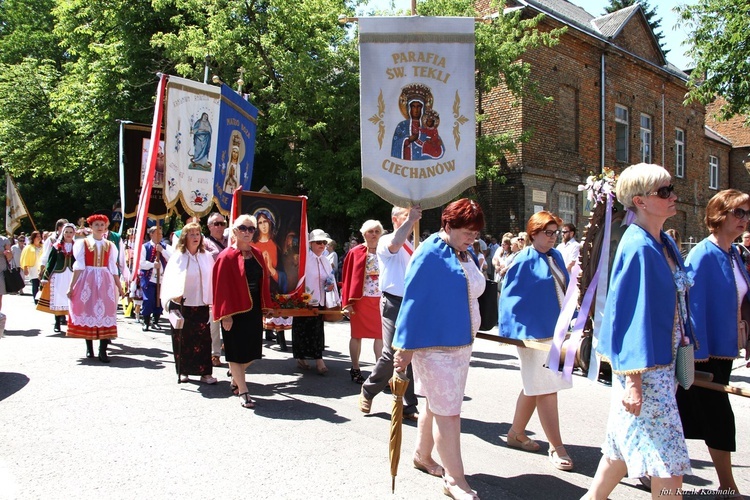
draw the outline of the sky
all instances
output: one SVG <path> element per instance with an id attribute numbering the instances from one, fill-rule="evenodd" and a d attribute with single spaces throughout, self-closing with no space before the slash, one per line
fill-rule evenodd
<path id="1" fill-rule="evenodd" d="M 681 69 L 691 68 L 691 60 L 684 54 L 686 47 L 681 45 L 687 36 L 686 28 L 676 28 L 677 16 L 672 10 L 675 6 L 690 3 L 689 0 L 650 0 L 649 5 L 656 10 L 656 18 L 662 20 L 660 28 L 664 36 L 662 41 L 670 52 L 666 56 L 668 61 Z M 568 0 L 581 7 L 595 17 L 602 15 L 605 11 L 605 7 L 611 4 L 608 0 Z M 391 0 L 371 0 L 365 10 L 384 10 L 390 7 Z M 407 10 L 411 8 L 411 0 L 392 0 L 397 10 Z"/>

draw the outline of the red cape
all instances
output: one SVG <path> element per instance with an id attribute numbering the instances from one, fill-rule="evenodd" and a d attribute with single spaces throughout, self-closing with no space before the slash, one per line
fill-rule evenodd
<path id="1" fill-rule="evenodd" d="M 252 300 L 245 276 L 244 261 L 241 251 L 233 247 L 228 247 L 218 255 L 213 268 L 213 316 L 216 321 L 228 316 L 249 311 L 258 306 Z M 260 307 L 264 309 L 272 307 L 270 292 L 270 280 L 269 273 L 261 253 L 251 246 L 253 256 L 263 269 L 263 279 L 261 285 L 261 302 Z"/>
<path id="2" fill-rule="evenodd" d="M 342 303 L 343 308 L 362 298 L 364 287 L 366 269 L 365 269 L 368 250 L 366 244 L 361 244 L 356 246 L 347 253 L 342 270 L 342 277 L 343 285 L 341 293 Z"/>

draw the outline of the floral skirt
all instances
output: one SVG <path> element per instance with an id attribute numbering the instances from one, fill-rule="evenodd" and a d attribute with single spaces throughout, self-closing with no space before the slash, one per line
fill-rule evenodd
<path id="1" fill-rule="evenodd" d="M 464 396 L 472 349 L 472 344 L 459 349 L 451 350 L 423 349 L 415 351 L 412 360 L 415 389 L 415 394 L 425 397 L 430 409 L 434 414 L 442 416 L 452 416 L 460 414 L 462 403 Z"/>
<path id="2" fill-rule="evenodd" d="M 625 375 L 612 374 L 612 398 L 605 442 L 602 447 L 602 454 L 609 459 L 621 460 L 626 463 L 629 478 L 637 478 L 647 475 L 663 478 L 674 476 L 682 476 L 692 472 L 675 396 L 676 387 L 675 368 L 672 364 L 666 367 L 650 370 L 642 373 L 642 392 L 643 400 L 640 414 L 637 417 L 627 412 L 622 404 L 622 400 L 625 389 Z"/>

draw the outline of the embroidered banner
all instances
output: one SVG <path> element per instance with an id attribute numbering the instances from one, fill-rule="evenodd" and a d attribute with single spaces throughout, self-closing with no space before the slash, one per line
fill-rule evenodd
<path id="1" fill-rule="evenodd" d="M 172 208 L 180 200 L 186 212 L 199 217 L 208 214 L 212 207 L 214 171 L 218 150 L 220 88 L 177 77 L 170 76 L 167 84 L 165 142 L 165 152 L 166 164 L 164 198 L 168 208 Z"/>
<path id="2" fill-rule="evenodd" d="M 143 182 L 148 170 L 148 154 L 150 146 L 151 125 L 128 123 L 123 125 L 120 148 L 122 152 L 124 201 L 123 210 L 124 217 L 129 218 L 136 217 L 140 193 L 143 188 Z M 167 216 L 167 210 L 163 197 L 165 165 L 164 141 L 160 140 L 154 173 L 150 201 L 148 208 L 148 218 L 155 219 L 161 219 Z"/>
<path id="3" fill-rule="evenodd" d="M 252 177 L 256 129 L 257 109 L 245 99 L 224 83 L 221 88 L 220 122 L 218 140 L 218 162 L 214 177 L 213 190 L 213 195 L 219 211 L 226 215 L 230 212 L 233 193 L 239 187 L 244 191 L 249 191 Z"/>
<path id="4" fill-rule="evenodd" d="M 360 17 L 359 22 L 360 56 L 362 185 L 394 205 L 405 206 L 419 204 L 426 209 L 443 205 L 476 183 L 475 168 L 474 18 L 386 17 Z"/>

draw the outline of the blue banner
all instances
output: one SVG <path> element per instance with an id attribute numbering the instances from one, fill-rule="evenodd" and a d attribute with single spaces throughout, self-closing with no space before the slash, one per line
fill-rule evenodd
<path id="1" fill-rule="evenodd" d="M 219 211 L 226 214 L 230 211 L 233 192 L 238 188 L 249 192 L 252 178 L 255 140 L 256 136 L 256 125 L 258 110 L 251 104 L 224 83 L 221 88 L 221 98 L 219 116 L 219 124 L 217 164 L 214 174 L 213 194 Z"/>

